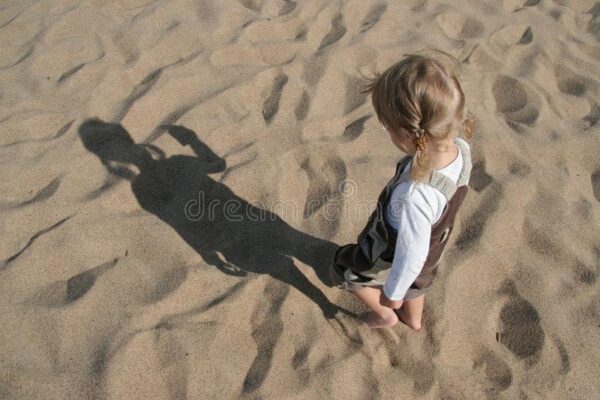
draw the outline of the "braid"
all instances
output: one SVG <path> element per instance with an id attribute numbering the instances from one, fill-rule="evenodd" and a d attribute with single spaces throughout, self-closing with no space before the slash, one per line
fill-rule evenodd
<path id="1" fill-rule="evenodd" d="M 427 132 L 422 128 L 418 128 L 415 132 L 415 137 L 413 141 L 417 149 L 418 150 L 424 152 L 429 141 L 429 139 L 427 135 Z"/>
<path id="2" fill-rule="evenodd" d="M 414 159 L 417 162 L 413 162 L 411 169 L 411 179 L 423 182 L 428 182 L 431 172 L 431 160 L 427 148 L 429 141 L 430 143 L 429 133 L 424 129 L 419 126 L 419 127 L 413 130 L 414 134 L 413 142 L 416 148 Z"/>

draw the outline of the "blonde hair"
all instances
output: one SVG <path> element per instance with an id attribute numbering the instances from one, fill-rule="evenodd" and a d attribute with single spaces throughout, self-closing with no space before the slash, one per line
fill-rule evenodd
<path id="1" fill-rule="evenodd" d="M 403 58 L 370 81 L 362 93 L 370 94 L 373 106 L 380 122 L 394 134 L 398 134 L 401 128 L 408 130 L 413 136 L 413 141 L 417 149 L 411 171 L 411 179 L 423 182 L 428 182 L 432 169 L 431 160 L 427 151 L 427 145 L 430 140 L 442 140 L 462 134 L 469 140 L 472 136 L 474 122 L 466 107 L 465 97 L 460 84 L 459 62 L 451 55 L 439 50 L 429 50 L 436 55 L 427 55 L 422 52 L 411 54 L 405 54 Z"/>

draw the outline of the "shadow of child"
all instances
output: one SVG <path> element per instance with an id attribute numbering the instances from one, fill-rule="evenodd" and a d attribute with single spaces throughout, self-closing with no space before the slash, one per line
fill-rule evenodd
<path id="1" fill-rule="evenodd" d="M 314 237 L 294 229 L 276 214 L 248 202 L 231 191 L 226 185 L 212 178 L 207 174 L 225 171 L 226 162 L 201 141 L 194 132 L 182 126 L 167 126 L 161 127 L 182 145 L 191 146 L 196 156 L 176 155 L 168 157 L 156 146 L 149 144 L 136 144 L 122 125 L 91 119 L 84 122 L 79 129 L 79 135 L 86 149 L 98 156 L 110 173 L 130 181 L 132 190 L 142 208 L 155 215 L 170 226 L 208 263 L 218 268 L 224 273 L 241 276 L 249 273 L 266 274 L 296 288 L 317 304 L 327 318 L 333 317 L 340 309 L 333 305 L 318 288 L 313 285 L 293 263 L 292 256 L 312 267 L 321 281 L 329 286 L 328 266 L 337 245 L 329 241 Z"/>

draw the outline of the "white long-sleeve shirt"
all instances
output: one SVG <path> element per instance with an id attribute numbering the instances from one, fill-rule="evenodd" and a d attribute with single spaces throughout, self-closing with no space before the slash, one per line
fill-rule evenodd
<path id="1" fill-rule="evenodd" d="M 431 235 L 431 228 L 440 218 L 447 203 L 445 196 L 438 190 L 424 183 L 409 180 L 398 184 L 393 190 L 385 214 L 386 221 L 390 226 L 398 231 L 392 267 L 383 287 L 384 294 L 391 300 L 402 300 L 406 293 L 421 271 L 428 255 Z M 438 171 L 457 182 L 463 165 L 463 158 L 459 149 L 458 155 L 454 161 Z M 410 161 L 406 168 L 412 167 Z M 459 137 L 454 140 L 464 140 Z"/>

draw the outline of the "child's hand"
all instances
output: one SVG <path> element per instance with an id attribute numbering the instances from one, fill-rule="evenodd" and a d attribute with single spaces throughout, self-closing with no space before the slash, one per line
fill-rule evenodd
<path id="1" fill-rule="evenodd" d="M 194 141 L 194 140 L 198 140 L 196 134 L 191 130 L 182 126 L 170 125 L 165 125 L 161 127 L 167 130 L 166 131 L 174 138 L 183 146 L 187 145 L 191 145 Z"/>
<path id="2" fill-rule="evenodd" d="M 386 307 L 388 307 L 394 309 L 399 309 L 402 305 L 403 301 L 401 300 L 392 300 L 386 297 L 382 289 L 381 291 L 380 300 L 380 304 Z"/>

